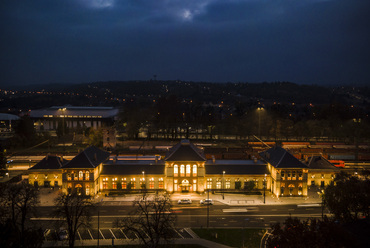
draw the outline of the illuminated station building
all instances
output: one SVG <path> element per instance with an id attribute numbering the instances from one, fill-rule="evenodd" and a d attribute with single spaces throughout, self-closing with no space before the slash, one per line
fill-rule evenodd
<path id="1" fill-rule="evenodd" d="M 57 130 L 58 125 L 65 125 L 64 128 L 89 128 L 110 127 L 115 121 L 119 111 L 118 109 L 111 107 L 86 107 L 66 105 L 64 106 L 55 106 L 48 108 L 35 110 L 31 110 L 29 114 L 34 123 L 36 130 L 43 130 L 48 131 L 53 130 Z"/>
<path id="2" fill-rule="evenodd" d="M 41 187 L 51 187 L 60 186 L 65 193 L 75 191 L 83 195 L 108 194 L 116 194 L 132 192 L 152 192 L 161 191 L 182 193 L 193 192 L 202 193 L 208 190 L 218 192 L 243 192 L 253 182 L 255 190 L 265 190 L 270 191 L 277 196 L 307 196 L 308 174 L 312 165 L 319 174 L 332 174 L 337 172 L 336 168 L 329 163 L 322 168 L 316 164 L 323 161 L 317 159 L 308 164 L 301 162 L 283 148 L 272 148 L 260 154 L 263 160 L 218 160 L 214 159 L 208 160 L 204 157 L 203 149 L 196 146 L 188 140 L 183 140 L 170 149 L 165 157 L 157 156 L 114 156 L 107 152 L 92 146 L 87 148 L 68 162 L 49 155 L 29 170 L 29 183 Z M 325 186 L 330 181 L 325 181 Z"/>

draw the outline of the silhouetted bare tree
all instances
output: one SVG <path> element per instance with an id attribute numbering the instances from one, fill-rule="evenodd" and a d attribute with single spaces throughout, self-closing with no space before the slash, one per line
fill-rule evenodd
<path id="1" fill-rule="evenodd" d="M 158 247 L 160 241 L 168 242 L 171 236 L 171 232 L 174 227 L 175 217 L 171 210 L 172 206 L 170 199 L 168 195 L 162 194 L 164 195 L 157 195 L 153 196 L 145 195 L 142 198 L 135 200 L 133 204 L 135 208 L 130 217 L 122 219 L 117 219 L 116 226 L 132 232 L 136 234 L 144 245 L 151 248 Z"/>
<path id="2" fill-rule="evenodd" d="M 69 247 L 74 247 L 75 238 L 77 233 L 77 229 L 84 227 L 89 227 L 91 219 L 91 213 L 95 206 L 89 197 L 78 195 L 76 192 L 71 194 L 60 194 L 55 200 L 55 204 L 57 208 L 56 215 L 62 218 L 64 223 L 66 226 L 68 233 L 68 237 Z"/>

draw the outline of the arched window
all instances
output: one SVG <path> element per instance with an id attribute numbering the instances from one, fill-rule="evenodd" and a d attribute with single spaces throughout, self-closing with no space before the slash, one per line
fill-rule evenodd
<path id="1" fill-rule="evenodd" d="M 81 195 L 82 191 L 82 186 L 79 184 L 78 183 L 75 187 L 76 191 L 78 195 Z"/>
<path id="2" fill-rule="evenodd" d="M 182 165 L 180 167 L 180 175 L 182 178 L 185 174 L 185 167 L 186 166 Z"/>
<path id="3" fill-rule="evenodd" d="M 193 176 L 197 176 L 197 165 L 194 164 L 193 167 Z"/>
<path id="4" fill-rule="evenodd" d="M 174 166 L 174 176 L 177 177 L 178 177 L 178 166 L 176 163 Z"/>
<path id="5" fill-rule="evenodd" d="M 79 175 L 78 173 L 79 177 L 79 180 L 83 180 L 83 171 L 79 171 Z"/>
<path id="6" fill-rule="evenodd" d="M 90 173 L 89 172 L 89 171 L 86 171 L 85 174 L 85 180 L 89 180 Z"/>
<path id="7" fill-rule="evenodd" d="M 191 167 L 188 163 L 188 165 L 186 165 L 186 176 L 189 177 L 191 172 Z"/>
<path id="8" fill-rule="evenodd" d="M 85 192 L 86 190 L 86 195 L 90 195 L 89 186 L 90 185 L 86 185 L 86 189 Z"/>

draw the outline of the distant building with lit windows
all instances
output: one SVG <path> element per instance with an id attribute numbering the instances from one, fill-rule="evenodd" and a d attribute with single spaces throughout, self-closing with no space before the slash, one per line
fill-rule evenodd
<path id="1" fill-rule="evenodd" d="M 92 107 L 74 106 L 67 105 L 63 106 L 54 106 L 49 108 L 36 110 L 31 110 L 29 114 L 34 123 L 35 127 L 37 131 L 43 130 L 48 131 L 57 129 L 59 125 L 65 125 L 64 127 L 69 129 L 82 128 L 87 128 L 91 127 L 93 128 L 108 127 L 112 126 L 117 117 L 119 110 L 115 108 L 111 107 Z"/>

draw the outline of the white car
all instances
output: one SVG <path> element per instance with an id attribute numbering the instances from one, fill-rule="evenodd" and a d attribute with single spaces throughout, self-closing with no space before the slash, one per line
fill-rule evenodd
<path id="1" fill-rule="evenodd" d="M 189 199 L 180 199 L 179 201 L 178 199 L 178 204 L 190 204 L 193 202 Z"/>
<path id="2" fill-rule="evenodd" d="M 200 204 L 209 205 L 213 205 L 213 200 L 211 199 L 202 199 L 204 200 L 200 200 Z"/>
<path id="3" fill-rule="evenodd" d="M 58 237 L 59 235 L 59 240 L 64 241 L 62 240 L 67 240 L 68 238 L 68 234 L 67 230 L 66 230 L 62 228 L 59 230 Z"/>

